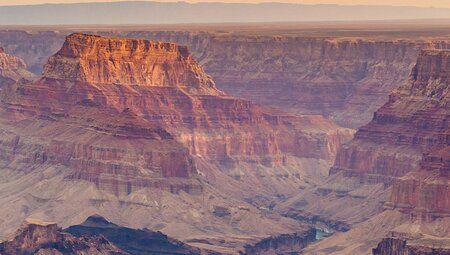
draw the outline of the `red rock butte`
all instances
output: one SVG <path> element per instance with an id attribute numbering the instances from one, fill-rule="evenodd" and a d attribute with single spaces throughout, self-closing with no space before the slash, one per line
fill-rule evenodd
<path id="1" fill-rule="evenodd" d="M 109 38 L 75 33 L 67 37 L 62 49 L 50 58 L 44 68 L 44 77 L 72 81 L 80 81 L 95 84 L 113 84 L 170 87 L 187 87 L 199 89 L 201 93 L 208 93 L 219 94 L 215 87 L 214 83 L 209 76 L 205 74 L 199 64 L 193 60 L 187 47 L 171 43 L 145 40 Z"/>
<path id="2" fill-rule="evenodd" d="M 228 170 L 242 163 L 249 164 L 245 169 L 250 178 L 261 178 L 253 171 L 256 164 L 271 168 L 275 165 L 289 169 L 293 183 L 298 181 L 298 167 L 287 162 L 287 157 L 294 157 L 299 160 L 332 160 L 339 146 L 351 137 L 353 131 L 342 128 L 319 116 L 294 116 L 269 108 L 258 106 L 251 102 L 227 96 L 215 88 L 214 83 L 191 56 L 186 48 L 172 43 L 130 39 L 117 39 L 76 33 L 68 36 L 61 50 L 49 59 L 42 78 L 30 83 L 17 85 L 17 90 L 5 99 L 7 111 L 3 113 L 10 120 L 38 121 L 32 118 L 38 115 L 40 120 L 51 120 L 44 129 L 40 129 L 30 141 L 42 143 L 42 151 L 38 152 L 41 163 L 67 165 L 71 171 L 69 179 L 88 180 L 115 194 L 127 194 L 144 187 L 158 187 L 175 193 L 181 190 L 194 194 L 202 191 L 197 171 L 210 172 L 213 166 Z M 49 143 L 45 142 L 45 135 L 52 130 L 64 130 Z M 20 136 L 30 136 L 30 130 L 21 127 L 10 131 Z M 13 147 L 14 134 L 2 137 Z M 23 156 L 27 157 L 25 139 L 17 144 L 24 146 Z M 267 185 L 261 184 L 261 189 L 273 189 Z M 287 189 L 284 184 L 277 188 Z M 84 129 L 74 129 L 81 125 Z M 73 140 L 75 133 L 79 139 Z"/>

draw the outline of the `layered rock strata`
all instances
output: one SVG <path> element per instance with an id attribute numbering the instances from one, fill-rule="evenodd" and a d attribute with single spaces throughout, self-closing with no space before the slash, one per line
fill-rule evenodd
<path id="1" fill-rule="evenodd" d="M 409 126 L 415 127 L 417 131 L 404 137 L 412 142 L 414 146 L 420 148 L 423 156 L 418 164 L 419 171 L 410 173 L 403 177 L 398 179 L 394 184 L 389 206 L 410 213 L 427 218 L 450 216 L 450 204 L 448 200 L 449 194 L 450 146 L 448 138 L 450 134 L 449 124 L 450 120 L 450 89 L 450 51 L 423 51 L 411 75 L 410 83 L 402 87 L 393 96 L 390 102 L 397 109 L 401 107 L 409 111 L 400 117 L 408 122 Z"/>
<path id="2" fill-rule="evenodd" d="M 401 212 L 398 220 L 386 223 L 386 227 L 376 227 L 377 236 L 382 236 L 392 229 L 402 232 L 414 232 L 425 233 L 433 238 L 448 241 L 449 232 L 446 227 L 449 213 L 448 188 L 449 145 L 448 141 L 449 129 L 449 93 L 450 55 L 448 50 L 425 50 L 420 54 L 407 82 L 391 94 L 388 102 L 375 113 L 372 121 L 367 125 L 360 128 L 351 142 L 342 146 L 337 155 L 334 166 L 330 171 L 330 176 L 325 185 L 312 191 L 308 191 L 287 202 L 284 207 L 285 213 L 292 215 L 306 215 L 310 218 L 324 218 L 351 223 L 351 231 L 331 237 L 323 246 L 317 245 L 312 252 L 325 251 L 327 247 L 338 254 L 340 245 L 346 240 L 354 240 L 361 243 L 359 247 L 367 247 L 370 240 L 361 241 L 357 235 L 368 225 L 367 220 L 380 221 L 385 209 L 394 209 Z M 353 251 L 346 249 L 345 254 Z M 442 225 L 435 228 L 434 224 Z"/>
<path id="3" fill-rule="evenodd" d="M 393 177 L 400 177 L 409 172 L 419 170 L 423 164 L 433 165 L 433 158 L 430 154 L 429 158 L 422 161 L 424 153 L 429 153 L 433 150 L 446 150 L 446 143 L 445 136 L 448 132 L 447 128 L 448 118 L 448 73 L 450 69 L 448 69 L 448 51 L 429 50 L 422 52 L 410 76 L 409 82 L 402 86 L 390 96 L 390 100 L 374 114 L 373 120 L 367 125 L 359 129 L 354 138 L 349 144 L 343 146 L 339 152 L 331 173 L 344 172 L 348 175 L 361 175 L 372 176 L 373 181 L 384 181 L 388 184 Z M 445 155 L 445 151 L 440 152 Z M 445 165 L 445 160 L 441 163 Z"/>
<path id="4" fill-rule="evenodd" d="M 4 177 L 0 186 L 4 195 L 0 199 L 11 206 L 0 209 L 1 213 L 22 212 L 14 217 L 2 219 L 1 229 L 9 229 L 19 219 L 30 214 L 57 220 L 65 226 L 80 218 L 93 213 L 100 213 L 129 226 L 155 226 L 178 238 L 206 240 L 212 248 L 233 252 L 248 242 L 285 231 L 310 229 L 303 225 L 256 207 L 272 198 L 281 199 L 297 190 L 300 185 L 312 185 L 333 158 L 340 144 L 350 139 L 353 131 L 342 128 L 319 116 L 298 117 L 228 96 L 216 89 L 213 81 L 192 58 L 186 48 L 175 44 L 131 39 L 120 39 L 81 34 L 68 35 L 62 49 L 49 59 L 42 77 L 34 82 L 19 81 L 4 98 L 0 116 L 0 156 Z M 229 212 L 225 215 L 216 212 L 216 208 L 225 208 Z M 248 239 L 239 238 L 243 233 L 252 233 Z"/>
<path id="5" fill-rule="evenodd" d="M 212 80 L 205 74 L 188 53 L 186 48 L 175 45 L 138 40 L 125 40 L 75 34 L 68 37 L 60 52 L 51 58 L 45 68 L 44 77 L 34 83 L 17 87 L 17 96 L 10 98 L 9 109 L 30 116 L 44 116 L 48 118 L 67 115 L 86 122 L 91 121 L 94 129 L 107 132 L 112 129 L 115 136 L 120 136 L 120 130 L 124 137 L 151 138 L 156 144 L 165 141 L 174 144 L 176 139 L 187 148 L 190 155 L 195 155 L 231 168 L 240 162 L 258 163 L 268 166 L 275 164 L 285 164 L 286 155 L 298 157 L 332 160 L 339 145 L 351 136 L 351 131 L 339 128 L 330 122 L 320 117 L 295 117 L 270 109 L 260 107 L 250 102 L 226 96 L 214 87 Z M 167 152 L 144 160 L 143 169 L 153 169 L 147 162 L 156 160 L 159 164 L 161 177 L 190 177 L 194 171 L 192 162 L 180 152 Z M 80 162 L 83 171 L 73 175 L 85 179 L 94 180 L 100 170 L 111 168 L 107 165 L 97 168 L 98 161 L 85 166 Z M 105 123 L 96 120 L 94 116 L 86 119 L 78 113 L 83 111 L 105 113 L 110 114 Z M 118 153 L 104 155 L 101 161 L 117 159 Z M 122 170 L 132 173 L 134 167 L 127 167 Z M 63 117 L 64 122 L 72 119 Z M 113 115 L 124 116 L 116 119 Z M 129 73 L 138 72 L 141 76 Z M 105 170 L 105 174 L 114 170 Z M 112 124 L 108 118 L 114 119 Z M 254 125 L 259 127 L 256 131 Z"/>
<path id="6" fill-rule="evenodd" d="M 203 32 L 191 28 L 186 31 L 145 31 L 133 29 L 122 31 L 108 31 L 104 29 L 93 33 L 114 36 L 153 39 L 178 43 L 189 47 L 195 57 L 206 71 L 216 81 L 218 88 L 234 96 L 240 97 L 267 105 L 275 106 L 294 113 L 324 115 L 347 127 L 357 128 L 369 122 L 373 113 L 387 101 L 389 93 L 407 80 L 408 74 L 413 66 L 421 49 L 438 48 L 449 48 L 449 41 L 430 38 L 411 39 L 415 32 L 411 31 L 411 37 L 403 38 L 401 34 L 393 36 L 390 31 L 363 31 L 357 36 L 347 36 L 345 32 L 335 30 L 333 36 L 319 28 L 317 32 L 319 36 L 310 35 L 308 31 L 298 31 L 283 27 L 280 31 L 272 31 L 262 28 L 250 35 L 236 32 L 230 27 L 223 30 Z M 64 40 L 64 33 L 54 32 L 42 32 L 29 33 L 22 31 L 2 31 L 0 35 L 0 41 L 11 52 L 25 59 L 33 70 L 41 68 L 48 58 L 57 51 Z M 29 50 L 30 43 L 36 50 Z M 276 35 L 283 32 L 288 35 Z"/>
<path id="7" fill-rule="evenodd" d="M 240 34 L 235 36 L 231 30 L 224 34 L 208 32 L 132 32 L 120 32 L 124 36 L 136 36 L 175 42 L 188 45 L 203 67 L 214 79 L 220 89 L 232 95 L 248 99 L 266 105 L 274 106 L 294 113 L 323 115 L 346 127 L 357 128 L 369 122 L 373 113 L 387 101 L 390 92 L 406 81 L 408 74 L 415 63 L 418 53 L 423 49 L 435 48 L 450 49 L 450 42 L 444 40 L 378 39 L 375 33 L 365 37 L 328 36 L 320 37 L 296 35 L 282 36 L 267 36 L 272 31 L 264 31 L 259 35 L 244 36 Z M 386 35 L 380 32 L 381 37 Z"/>

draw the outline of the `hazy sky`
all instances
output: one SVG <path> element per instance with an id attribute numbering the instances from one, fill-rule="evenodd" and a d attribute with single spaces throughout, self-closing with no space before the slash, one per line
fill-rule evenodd
<path id="1" fill-rule="evenodd" d="M 291 3 L 314 4 L 332 4 L 355 5 L 363 4 L 366 5 L 386 5 L 409 6 L 434 7 L 443 7 L 450 8 L 450 0 L 184 0 L 190 2 L 249 2 L 253 3 L 264 2 L 287 2 Z M 8 5 L 31 4 L 54 3 L 62 3 L 85 2 L 109 2 L 113 0 L 0 0 L 0 5 Z M 175 1 L 179 0 L 154 0 L 157 1 L 164 2 Z"/>

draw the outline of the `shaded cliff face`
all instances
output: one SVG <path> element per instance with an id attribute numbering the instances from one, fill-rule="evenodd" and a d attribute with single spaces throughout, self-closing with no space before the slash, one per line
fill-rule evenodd
<path id="1" fill-rule="evenodd" d="M 270 212 L 263 212 L 257 208 L 258 202 L 289 195 L 303 185 L 312 185 L 333 158 L 340 144 L 350 139 L 352 133 L 319 116 L 298 117 L 228 96 L 216 89 L 214 84 L 184 48 L 173 44 L 75 34 L 68 36 L 62 49 L 48 61 L 42 78 L 32 82 L 21 81 L 13 86 L 12 93 L 5 96 L 0 114 L 0 158 L 4 176 L 1 185 L 4 194 L 0 199 L 3 203 L 12 205 L 0 209 L 1 215 L 20 210 L 16 217 L 2 219 L 1 229 L 10 229 L 18 220 L 29 214 L 56 220 L 66 226 L 83 217 L 97 212 L 130 226 L 152 226 L 178 238 L 201 240 L 196 245 L 207 244 L 217 249 L 234 252 L 250 241 L 292 230 L 310 229 L 304 225 Z M 128 75 L 136 72 L 131 68 L 136 68 L 147 75 Z M 225 208 L 226 214 L 217 213 L 216 208 Z M 248 239 L 239 238 L 244 234 L 252 233 Z"/>
<path id="2" fill-rule="evenodd" d="M 299 253 L 308 245 L 316 240 L 316 229 L 310 229 L 312 230 L 303 233 L 283 234 L 278 236 L 274 236 L 266 238 L 252 245 L 246 245 L 244 254 L 249 255 L 275 254 L 282 254 Z"/>
<path id="3" fill-rule="evenodd" d="M 162 232 L 156 232 L 146 229 L 134 229 L 120 226 L 110 222 L 100 216 L 91 216 L 81 224 L 72 226 L 64 230 L 66 232 L 80 238 L 83 237 L 93 238 L 97 236 L 103 236 L 110 242 L 124 251 L 130 254 L 138 255 L 142 254 L 171 254 L 175 255 L 182 254 L 221 254 L 210 251 L 204 250 L 190 246 L 186 244 L 161 233 Z"/>
<path id="4" fill-rule="evenodd" d="M 190 246 L 182 242 L 167 236 L 159 232 L 155 232 L 148 229 L 135 229 L 120 226 L 110 222 L 101 216 L 95 215 L 90 217 L 81 224 L 72 226 L 63 230 L 55 223 L 45 222 L 33 219 L 27 219 L 17 231 L 12 236 L 10 240 L 0 243 L 0 253 L 4 255 L 38 254 L 43 255 L 77 254 L 108 255 L 170 254 L 175 255 L 187 254 L 191 255 L 198 254 L 221 254 L 216 252 Z"/>
<path id="5" fill-rule="evenodd" d="M 60 254 L 96 254 L 101 255 L 120 254 L 125 255 L 129 253 L 124 252 L 112 244 L 102 236 L 76 237 L 64 232 L 54 223 L 48 223 L 37 220 L 28 219 L 14 235 L 11 240 L 0 243 L 0 253 L 6 255 L 35 254 L 57 255 Z"/>

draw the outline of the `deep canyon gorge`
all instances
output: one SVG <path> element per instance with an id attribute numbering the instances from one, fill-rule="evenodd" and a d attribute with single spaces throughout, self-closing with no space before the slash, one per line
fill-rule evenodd
<path id="1" fill-rule="evenodd" d="M 0 202 L 5 205 L 0 208 L 0 241 L 0 253 L 10 254 L 33 251 L 37 254 L 58 254 L 74 247 L 86 247 L 71 253 L 82 254 L 93 247 L 102 247 L 98 254 L 157 254 L 157 250 L 140 251 L 140 243 L 121 243 L 120 234 L 151 240 L 176 254 L 328 254 L 422 255 L 450 253 L 449 130 L 450 37 L 444 25 L 425 24 L 404 32 L 401 23 L 388 28 L 382 24 L 341 25 L 254 25 L 229 25 L 130 27 L 45 27 L 0 29 Z M 317 240 L 317 231 L 334 232 L 331 236 Z M 6 237 L 19 228 L 14 239 Z M 34 243 L 37 235 L 47 241 Z M 52 223 L 26 219 L 31 217 Z"/>

